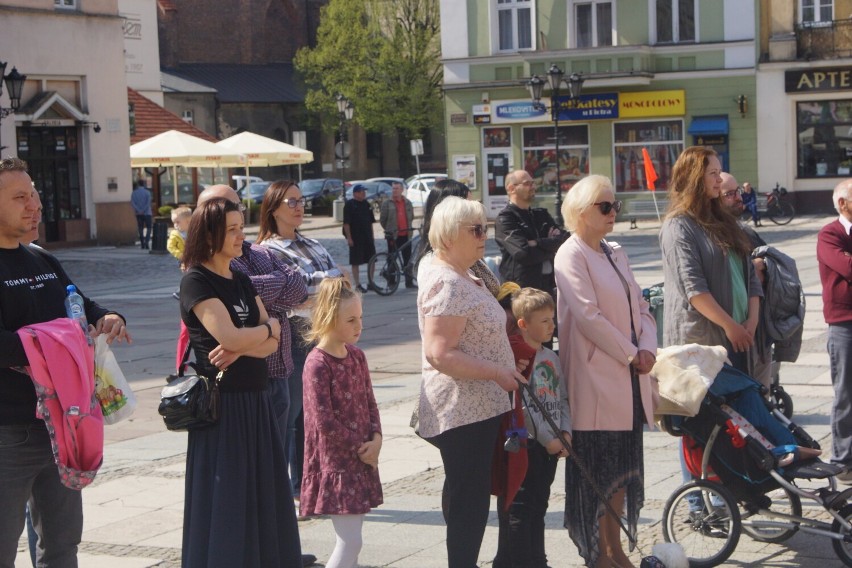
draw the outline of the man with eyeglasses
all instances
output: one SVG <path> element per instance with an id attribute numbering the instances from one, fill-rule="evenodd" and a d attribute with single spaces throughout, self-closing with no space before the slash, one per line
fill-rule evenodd
<path id="1" fill-rule="evenodd" d="M 570 236 L 568 232 L 559 227 L 546 209 L 533 207 L 536 191 L 532 177 L 526 170 L 516 170 L 506 175 L 506 187 L 509 203 L 499 214 L 495 223 L 495 238 L 502 254 L 501 264 L 499 269 L 503 281 L 512 281 L 523 287 L 531 287 L 548 292 L 555 297 L 555 285 L 553 262 L 556 252 L 562 243 Z"/>
<path id="2" fill-rule="evenodd" d="M 755 351 L 752 360 L 752 376 L 768 389 L 772 382 L 773 356 L 772 344 L 775 343 L 775 361 L 795 361 L 801 348 L 802 330 L 793 333 L 783 341 L 774 341 L 767 326 L 765 318 L 768 310 L 769 319 L 780 317 L 793 326 L 796 322 L 788 307 L 794 304 L 798 295 L 793 287 L 787 286 L 777 287 L 776 283 L 782 280 L 787 281 L 797 273 L 794 261 L 770 246 L 745 222 L 739 222 L 740 226 L 748 237 L 755 252 L 752 261 L 756 273 L 764 289 L 764 295 L 760 307 L 761 313 L 755 336 Z M 745 210 L 743 199 L 743 189 L 731 173 L 721 172 L 721 205 L 735 217 L 740 218 Z M 781 279 L 777 278 L 772 282 L 767 282 L 767 257 L 773 263 L 773 273 L 782 275 Z M 768 285 L 776 285 L 773 291 L 768 290 Z M 777 292 L 782 288 L 789 296 Z"/>

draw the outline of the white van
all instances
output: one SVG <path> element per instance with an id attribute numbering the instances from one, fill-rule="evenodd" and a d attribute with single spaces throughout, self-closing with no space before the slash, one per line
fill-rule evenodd
<path id="1" fill-rule="evenodd" d="M 256 182 L 260 182 L 265 181 L 261 178 L 256 176 L 232 175 L 232 186 L 242 198 L 243 191 L 248 184 Z"/>

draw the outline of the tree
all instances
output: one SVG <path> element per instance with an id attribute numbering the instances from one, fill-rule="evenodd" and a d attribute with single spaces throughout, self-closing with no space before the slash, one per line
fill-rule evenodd
<path id="1" fill-rule="evenodd" d="M 332 0 L 322 9 L 316 47 L 300 49 L 294 61 L 308 88 L 306 103 L 308 110 L 321 114 L 327 131 L 332 131 L 337 125 L 335 96 L 340 92 L 355 105 L 355 120 L 368 132 L 399 132 L 407 138 L 420 138 L 426 130 L 440 124 L 442 119 L 439 9 L 438 0 Z"/>

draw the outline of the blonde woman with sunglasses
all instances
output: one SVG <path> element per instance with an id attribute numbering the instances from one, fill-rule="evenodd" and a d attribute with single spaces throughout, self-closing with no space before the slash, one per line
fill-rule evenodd
<path id="1" fill-rule="evenodd" d="M 419 434 L 439 448 L 445 471 L 445 480 L 448 568 L 468 568 L 475 566 L 489 514 L 492 459 L 501 416 L 510 410 L 508 391 L 516 390 L 523 377 L 515 368 L 514 358 L 505 329 L 505 311 L 483 283 L 469 269 L 483 256 L 487 234 L 485 211 L 482 204 L 457 197 L 446 197 L 435 207 L 428 236 L 433 252 L 431 262 L 421 266 L 418 276 L 418 321 L 423 343 L 422 379 L 419 403 Z"/>
<path id="2" fill-rule="evenodd" d="M 576 184 L 567 195 L 561 212 L 572 235 L 558 250 L 554 263 L 558 297 L 557 306 L 562 370 L 567 380 L 573 431 L 572 443 L 574 456 L 566 461 L 566 498 L 564 523 L 588 568 L 633 567 L 622 547 L 619 519 L 611 515 L 577 465 L 579 461 L 596 476 L 594 482 L 607 498 L 612 510 L 625 517 L 627 529 L 635 536 L 640 510 L 644 502 L 642 438 L 643 424 L 653 424 L 652 384 L 648 374 L 655 361 L 656 325 L 630 267 L 626 253 L 619 245 L 604 239 L 612 231 L 621 202 L 616 200 L 610 178 L 592 174 Z"/>

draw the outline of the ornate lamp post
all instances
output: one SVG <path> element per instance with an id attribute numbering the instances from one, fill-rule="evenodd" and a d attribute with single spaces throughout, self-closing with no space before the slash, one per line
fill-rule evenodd
<path id="1" fill-rule="evenodd" d="M 568 100 L 579 99 L 584 79 L 581 74 L 573 73 L 565 79 L 564 73 L 556 64 L 552 64 L 547 74 L 547 81 L 535 74 L 527 83 L 532 100 L 536 106 L 546 108 L 541 101 L 545 84 L 549 84 L 551 91 L 551 103 L 550 107 L 551 117 L 554 124 L 554 133 L 556 164 L 556 197 L 555 204 L 556 210 L 554 218 L 560 227 L 565 224 L 561 213 L 562 201 L 561 179 L 559 149 L 559 97 L 565 93 L 561 91 L 563 83 L 568 87 Z"/>
<path id="2" fill-rule="evenodd" d="M 26 75 L 21 75 L 14 66 L 12 70 L 7 76 L 5 70 L 7 66 L 7 62 L 0 61 L 0 77 L 5 83 L 10 99 L 10 107 L 6 108 L 0 107 L 0 135 L 2 135 L 2 119 L 6 117 L 10 114 L 17 111 L 20 105 L 23 87 L 26 80 Z M 2 95 L 2 82 L 0 82 L 0 95 Z M 0 144 L 0 152 L 6 147 Z"/>
<path id="3" fill-rule="evenodd" d="M 341 169 L 345 169 L 350 153 L 350 146 L 346 139 L 346 124 L 353 119 L 354 111 L 354 106 L 348 99 L 341 94 L 337 94 L 336 100 L 338 111 L 339 124 L 338 141 L 335 147 L 335 154 L 338 159 L 338 164 Z"/>

